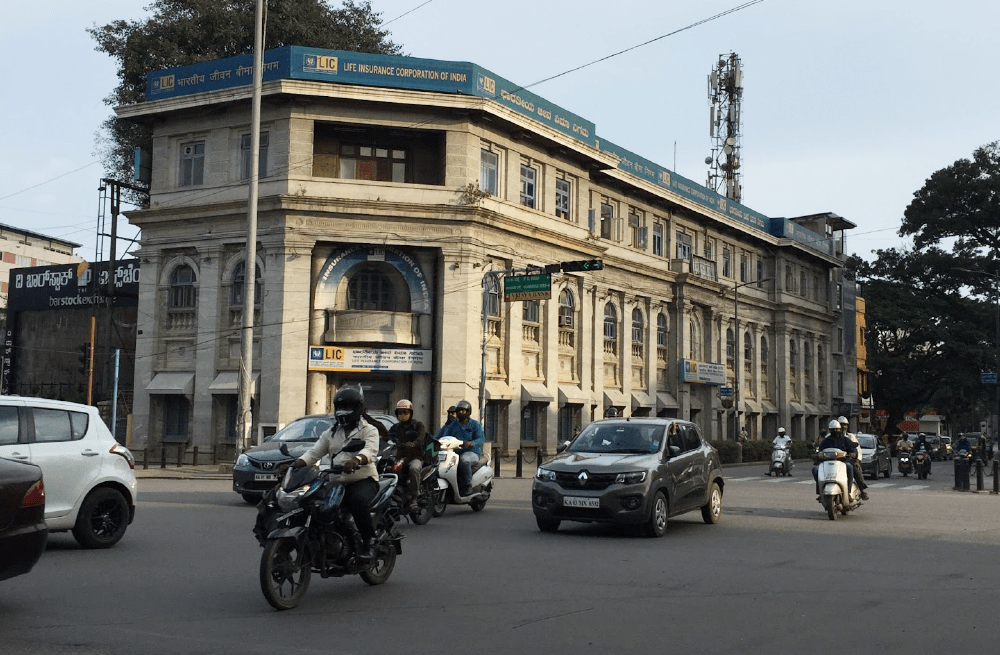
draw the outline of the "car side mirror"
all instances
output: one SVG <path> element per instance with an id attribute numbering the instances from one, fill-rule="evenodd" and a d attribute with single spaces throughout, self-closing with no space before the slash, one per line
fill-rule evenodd
<path id="1" fill-rule="evenodd" d="M 561 453 L 567 449 L 570 445 L 571 441 L 564 441 L 557 446 L 557 453 Z"/>
<path id="2" fill-rule="evenodd" d="M 361 439 L 351 439 L 344 447 L 342 450 L 345 452 L 350 452 L 354 453 L 359 452 L 365 447 L 365 441 Z"/>
<path id="3" fill-rule="evenodd" d="M 680 452 L 680 447 L 675 445 L 669 445 L 668 448 L 668 453 L 670 457 L 677 456 Z"/>
<path id="4" fill-rule="evenodd" d="M 283 442 L 282 442 L 279 447 L 279 452 L 283 455 L 287 457 L 291 457 L 290 453 L 288 449 L 287 443 Z"/>

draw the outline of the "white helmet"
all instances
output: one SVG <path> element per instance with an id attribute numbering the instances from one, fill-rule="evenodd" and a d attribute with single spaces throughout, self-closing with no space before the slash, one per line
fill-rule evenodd
<path id="1" fill-rule="evenodd" d="M 783 427 L 779 427 L 778 432 L 779 435 L 785 433 L 785 429 Z"/>
<path id="2" fill-rule="evenodd" d="M 842 430 L 841 423 L 836 419 L 830 421 L 828 428 L 831 432 L 835 430 L 838 431 Z"/>
<path id="3" fill-rule="evenodd" d="M 842 427 L 845 429 L 849 428 L 849 423 L 848 419 L 844 416 L 840 416 L 837 420 L 838 420 Z"/>

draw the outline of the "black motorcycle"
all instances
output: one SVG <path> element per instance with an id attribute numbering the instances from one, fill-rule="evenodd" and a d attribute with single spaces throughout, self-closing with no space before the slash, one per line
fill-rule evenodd
<path id="1" fill-rule="evenodd" d="M 403 484 L 398 484 L 392 496 L 393 505 L 399 516 L 406 515 L 414 524 L 421 525 L 428 523 L 434 514 L 434 505 L 440 492 L 439 487 L 438 465 L 435 454 L 432 461 L 423 463 L 421 470 L 417 496 L 414 502 L 418 508 L 411 511 L 411 504 Z M 381 444 L 376 467 L 380 474 L 409 475 L 409 471 L 403 471 L 406 460 L 398 455 L 398 449 L 394 441 L 388 441 Z"/>
<path id="2" fill-rule="evenodd" d="M 920 450 L 913 453 L 912 457 L 915 471 L 918 477 L 918 479 L 925 480 L 931 471 L 931 458 L 930 453 L 924 450 Z"/>
<path id="3" fill-rule="evenodd" d="M 393 510 L 391 500 L 399 479 L 393 474 L 380 475 L 379 488 L 372 505 L 377 540 L 374 559 L 362 558 L 364 543 L 350 512 L 344 505 L 345 484 L 329 480 L 330 474 L 340 474 L 343 468 L 337 465 L 324 472 L 314 466 L 288 469 L 281 483 L 266 494 L 259 505 L 254 534 L 264 550 L 261 556 L 259 578 L 262 592 L 270 605 L 279 610 L 294 608 L 307 591 L 312 573 L 317 573 L 323 578 L 358 574 L 369 585 L 383 584 L 393 571 L 397 555 L 401 554 L 401 536 L 397 524 L 399 515 Z M 344 452 L 358 452 L 365 446 L 362 440 L 354 439 L 345 446 Z"/>
<path id="4" fill-rule="evenodd" d="M 913 469 L 910 452 L 906 451 L 900 451 L 898 458 L 897 470 L 905 477 L 911 473 Z"/>

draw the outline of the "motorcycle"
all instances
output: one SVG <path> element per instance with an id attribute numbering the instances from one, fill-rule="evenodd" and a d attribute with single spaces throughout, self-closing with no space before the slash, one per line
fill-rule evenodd
<path id="1" fill-rule="evenodd" d="M 927 451 L 921 450 L 913 453 L 912 457 L 915 471 L 919 479 L 926 480 L 931 471 L 931 460 L 930 455 Z"/>
<path id="2" fill-rule="evenodd" d="M 860 490 L 856 481 L 851 487 L 850 495 L 847 490 L 848 478 L 847 467 L 852 465 L 847 459 L 847 452 L 836 448 L 828 448 L 818 452 L 817 489 L 818 499 L 826 511 L 830 520 L 836 520 L 837 512 L 846 516 L 850 511 L 855 510 L 861 505 Z"/>
<path id="3" fill-rule="evenodd" d="M 469 495 L 461 495 L 458 482 L 458 474 L 459 454 L 454 451 L 462 446 L 462 441 L 454 437 L 446 436 L 438 440 L 439 451 L 438 476 L 447 486 L 440 491 L 435 501 L 433 513 L 435 517 L 443 515 L 448 504 L 468 504 L 474 512 L 482 511 L 491 494 L 493 477 L 493 471 L 486 456 L 477 465 L 473 465 Z"/>
<path id="4" fill-rule="evenodd" d="M 913 470 L 913 466 L 910 452 L 903 451 L 899 453 L 898 458 L 897 470 L 906 478 Z"/>
<path id="5" fill-rule="evenodd" d="M 259 581 L 263 595 L 270 605 L 279 610 L 291 609 L 297 605 L 308 588 L 312 572 L 324 578 L 358 574 L 369 585 L 383 584 L 393 571 L 397 555 L 401 554 L 401 535 L 397 527 L 398 515 L 392 508 L 391 498 L 399 480 L 395 474 L 380 475 L 378 492 L 371 504 L 377 539 L 374 558 L 361 558 L 364 545 L 352 515 L 343 503 L 346 487 L 343 483 L 331 481 L 328 475 L 343 473 L 340 464 L 324 471 L 314 466 L 288 469 L 280 483 L 267 493 L 259 505 L 254 533 L 263 550 L 260 562 Z M 363 440 L 353 439 L 343 448 L 347 452 L 359 452 L 364 446 Z"/>
<path id="6" fill-rule="evenodd" d="M 775 447 L 772 452 L 771 462 L 767 475 L 784 476 L 789 476 L 794 465 L 789 449 L 786 445 L 785 447 Z"/>
<path id="7" fill-rule="evenodd" d="M 438 463 L 435 459 L 429 462 L 425 462 L 421 469 L 416 502 L 418 509 L 411 511 L 409 499 L 403 497 L 407 495 L 403 484 L 398 484 L 392 496 L 393 505 L 400 516 L 406 514 L 415 525 L 423 525 L 430 521 L 434 513 L 434 507 L 447 489 L 447 483 L 438 476 Z M 376 466 L 379 473 L 391 473 L 399 476 L 410 473 L 404 470 L 406 459 L 398 456 L 398 449 L 394 442 L 388 441 L 380 449 Z"/>

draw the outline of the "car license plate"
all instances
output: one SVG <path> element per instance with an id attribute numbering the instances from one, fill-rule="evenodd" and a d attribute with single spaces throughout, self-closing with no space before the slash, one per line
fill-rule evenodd
<path id="1" fill-rule="evenodd" d="M 600 508 L 600 498 L 576 497 L 563 497 L 563 505 L 570 507 L 595 508 Z"/>
<path id="2" fill-rule="evenodd" d="M 278 474 L 259 473 L 254 475 L 254 481 L 278 481 Z"/>

